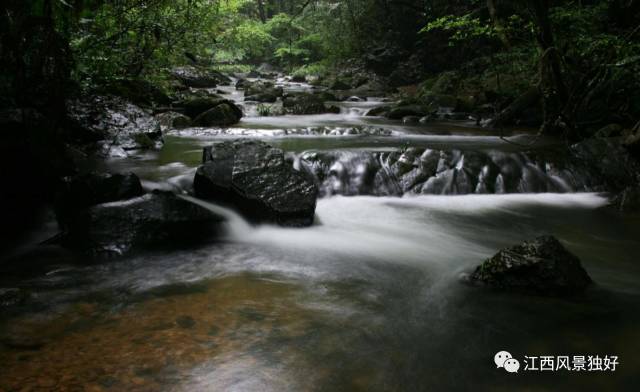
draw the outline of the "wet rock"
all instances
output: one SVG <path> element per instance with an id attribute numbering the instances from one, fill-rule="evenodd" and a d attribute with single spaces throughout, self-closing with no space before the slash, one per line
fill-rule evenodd
<path id="1" fill-rule="evenodd" d="M 328 91 L 318 91 L 313 93 L 316 97 L 316 98 L 325 102 L 329 101 L 333 101 L 333 102 L 341 100 L 336 95 Z"/>
<path id="2" fill-rule="evenodd" d="M 111 147 L 119 147 L 125 150 L 138 149 L 146 149 L 162 146 L 162 136 L 159 123 L 149 114 L 134 104 L 119 97 L 111 96 L 94 96 L 67 101 L 67 111 L 68 125 L 74 138 L 80 141 L 87 142 L 105 141 L 104 145 Z"/>
<path id="3" fill-rule="evenodd" d="M 192 124 L 192 120 L 188 117 L 183 114 L 176 112 L 170 111 L 156 115 L 156 119 L 159 123 L 162 131 L 165 132 L 169 130 L 176 129 L 182 129 L 190 127 Z"/>
<path id="4" fill-rule="evenodd" d="M 193 122 L 194 126 L 206 127 L 223 126 L 227 126 L 235 124 L 239 122 L 243 114 L 241 109 L 232 102 L 228 101 L 222 101 L 217 105 L 196 117 Z"/>
<path id="5" fill-rule="evenodd" d="M 345 82 L 339 79 L 338 79 L 331 83 L 332 84 L 328 87 L 332 90 L 347 90 L 351 89 L 351 86 Z"/>
<path id="6" fill-rule="evenodd" d="M 444 119 L 458 121 L 469 120 L 470 118 L 468 113 L 460 112 L 453 112 L 449 113 L 445 113 L 441 115 Z"/>
<path id="7" fill-rule="evenodd" d="M 283 106 L 288 113 L 298 115 L 311 114 L 340 113 L 340 108 L 333 106 L 326 106 L 322 95 L 307 93 L 299 93 L 290 95 L 284 97 L 283 102 Z"/>
<path id="8" fill-rule="evenodd" d="M 235 85 L 235 88 L 238 90 L 244 89 L 250 82 L 245 79 L 239 78 L 241 79 L 238 79 Z"/>
<path id="9" fill-rule="evenodd" d="M 205 209 L 168 192 L 153 191 L 153 193 L 132 199 L 93 206 L 78 213 L 68 224 L 68 229 L 63 241 L 66 246 L 96 253 L 119 254 L 138 248 L 178 246 L 210 241 L 214 239 L 223 218 Z"/>
<path id="10" fill-rule="evenodd" d="M 313 222 L 318 190 L 315 184 L 302 173 L 295 170 L 285 160 L 283 151 L 272 147 L 262 141 L 238 140 L 231 142 L 225 142 L 203 149 L 203 165 L 197 171 L 194 182 L 196 196 L 232 204 L 249 218 L 255 221 L 274 222 L 284 226 L 310 226 Z"/>
<path id="11" fill-rule="evenodd" d="M 402 122 L 405 124 L 412 124 L 410 123 L 416 124 L 420 122 L 421 118 L 422 117 L 416 116 L 406 116 L 402 118 Z"/>
<path id="12" fill-rule="evenodd" d="M 176 107 L 182 108 L 184 114 L 193 119 L 205 112 L 209 110 L 222 103 L 229 102 L 226 100 L 221 98 L 211 97 L 191 97 L 176 104 Z"/>
<path id="13" fill-rule="evenodd" d="M 200 68 L 193 66 L 186 66 L 182 67 L 176 67 L 171 72 L 174 77 L 179 80 L 185 85 L 189 87 L 200 88 L 213 88 L 220 84 L 230 83 L 230 79 L 226 76 L 217 71 Z"/>
<path id="14" fill-rule="evenodd" d="M 612 206 L 621 212 L 630 213 L 635 213 L 640 211 L 640 186 L 632 186 L 627 188 L 612 199 Z"/>
<path id="15" fill-rule="evenodd" d="M 65 177 L 56 193 L 56 211 L 59 221 L 65 222 L 70 214 L 84 208 L 99 204 L 129 199 L 141 196 L 145 193 L 139 179 L 134 173 L 119 174 L 103 173 L 89 173 L 70 177 Z"/>
<path id="16" fill-rule="evenodd" d="M 572 165 L 576 169 L 590 174 L 586 180 L 587 186 L 591 191 L 619 192 L 629 187 L 640 183 L 640 162 L 634 158 L 621 142 L 615 138 L 591 138 L 571 146 L 570 150 Z"/>
<path id="17" fill-rule="evenodd" d="M 393 108 L 388 112 L 387 117 L 391 119 L 397 119 L 399 120 L 407 116 L 414 116 L 421 117 L 427 114 L 426 110 L 419 105 L 406 105 L 402 106 L 398 106 Z"/>
<path id="18" fill-rule="evenodd" d="M 247 101 L 251 101 L 265 103 L 274 103 L 276 102 L 278 97 L 277 96 L 270 93 L 259 93 L 261 94 L 257 94 L 249 96 L 245 96 L 244 100 Z"/>
<path id="19" fill-rule="evenodd" d="M 294 75 L 291 77 L 291 81 L 297 83 L 306 83 L 306 77 L 303 75 Z"/>
<path id="20" fill-rule="evenodd" d="M 173 105 L 177 107 L 183 107 L 188 101 L 199 98 L 206 98 L 215 100 L 219 100 L 224 99 L 219 90 L 207 89 L 202 89 L 188 88 L 184 90 L 177 92 L 174 97 Z"/>
<path id="21" fill-rule="evenodd" d="M 282 96 L 284 91 L 282 87 L 276 87 L 273 82 L 260 80 L 252 83 L 246 83 L 244 87 L 245 91 L 245 101 L 271 102 L 275 102 L 277 98 Z"/>
<path id="22" fill-rule="evenodd" d="M 592 284 L 592 280 L 582 266 L 579 259 L 571 253 L 553 236 L 543 236 L 531 241 L 526 241 L 519 245 L 504 249 L 478 267 L 468 278 L 470 282 L 487 286 L 492 288 L 510 291 L 517 291 L 547 295 L 567 295 L 579 293 L 583 291 Z"/>
<path id="23" fill-rule="evenodd" d="M 389 111 L 391 110 L 391 106 L 379 106 L 381 107 L 377 107 L 370 110 L 366 113 L 366 116 L 387 116 Z"/>

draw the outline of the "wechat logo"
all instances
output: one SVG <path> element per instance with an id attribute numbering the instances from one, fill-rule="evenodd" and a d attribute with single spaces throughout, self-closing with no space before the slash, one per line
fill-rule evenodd
<path id="1" fill-rule="evenodd" d="M 505 351 L 501 351 L 496 353 L 494 357 L 494 361 L 498 369 L 499 368 L 504 368 L 507 372 L 512 373 L 517 373 L 520 367 L 520 364 L 518 360 L 513 358 L 509 352 Z"/>

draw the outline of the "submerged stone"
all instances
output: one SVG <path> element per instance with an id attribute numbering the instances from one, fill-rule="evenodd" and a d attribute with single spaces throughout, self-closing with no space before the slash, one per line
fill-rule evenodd
<path id="1" fill-rule="evenodd" d="M 251 220 L 262 222 L 272 222 L 287 226 L 310 226 L 313 222 L 318 190 L 315 184 L 303 173 L 296 170 L 285 160 L 283 151 L 260 141 L 244 140 L 220 143 L 204 149 L 203 156 L 203 165 L 197 170 L 194 180 L 194 188 L 196 196 L 232 204 Z"/>
<path id="2" fill-rule="evenodd" d="M 582 266 L 580 260 L 570 252 L 553 236 L 542 236 L 532 241 L 526 241 L 521 244 L 500 251 L 477 268 L 469 277 L 470 282 L 484 285 L 492 288 L 510 291 L 519 291 L 547 295 L 564 295 L 580 293 L 592 284 L 592 280 Z"/>

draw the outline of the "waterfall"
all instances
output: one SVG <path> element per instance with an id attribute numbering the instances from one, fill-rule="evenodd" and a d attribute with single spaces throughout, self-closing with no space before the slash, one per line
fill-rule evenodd
<path id="1" fill-rule="evenodd" d="M 589 175 L 584 169 L 565 162 L 558 162 L 561 157 L 546 156 L 535 152 L 521 152 L 448 150 L 410 148 L 396 151 L 363 151 L 357 150 L 307 151 L 295 156 L 296 168 L 309 174 L 318 185 L 322 196 L 340 195 L 353 196 L 357 195 L 396 196 L 407 194 L 431 194 L 452 195 L 475 194 L 542 193 L 559 193 L 597 190 L 589 185 Z"/>

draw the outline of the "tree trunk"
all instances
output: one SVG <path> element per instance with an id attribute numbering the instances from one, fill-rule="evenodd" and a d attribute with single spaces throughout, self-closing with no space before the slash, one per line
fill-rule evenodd
<path id="1" fill-rule="evenodd" d="M 260 19 L 262 23 L 266 23 L 267 19 L 265 9 L 263 0 L 258 0 L 258 10 Z"/>
<path id="2" fill-rule="evenodd" d="M 562 113 L 568 99 L 568 94 L 562 73 L 560 54 L 555 46 L 549 15 L 549 0 L 528 0 L 534 11 L 535 22 L 538 28 L 537 40 L 542 53 L 540 59 L 540 85 L 543 99 L 544 115 L 544 122 L 540 131 L 545 134 L 558 134 L 567 130 L 567 119 L 563 118 Z"/>
<path id="3" fill-rule="evenodd" d="M 498 37 L 507 49 L 511 49 L 511 44 L 506 34 L 502 23 L 499 18 L 497 10 L 497 4 L 498 0 L 487 0 L 487 8 L 488 8 L 491 20 L 495 28 Z"/>

